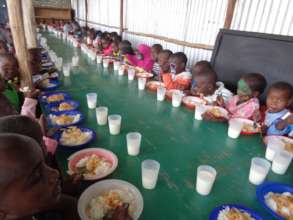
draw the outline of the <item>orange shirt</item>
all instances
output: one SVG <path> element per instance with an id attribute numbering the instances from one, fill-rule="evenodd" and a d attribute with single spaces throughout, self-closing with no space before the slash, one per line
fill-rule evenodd
<path id="1" fill-rule="evenodd" d="M 182 72 L 184 73 L 177 74 L 173 80 L 172 78 L 172 74 L 170 73 L 166 73 L 162 74 L 162 78 L 163 82 L 168 90 L 171 89 L 187 90 L 190 89 L 191 83 L 191 74 L 188 72 Z"/>

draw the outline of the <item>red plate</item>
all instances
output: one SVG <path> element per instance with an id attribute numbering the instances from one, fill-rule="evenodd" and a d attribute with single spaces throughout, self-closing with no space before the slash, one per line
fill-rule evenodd
<path id="1" fill-rule="evenodd" d="M 175 92 L 180 92 L 184 95 L 182 96 L 185 96 L 185 93 L 183 91 L 175 89 L 171 89 L 166 91 L 166 96 L 167 100 L 171 101 L 172 99 L 172 94 Z"/>
<path id="2" fill-rule="evenodd" d="M 139 78 L 151 78 L 155 75 L 154 74 L 146 72 L 139 72 L 141 73 L 136 73 L 136 77 Z"/>
<path id="3" fill-rule="evenodd" d="M 243 119 L 240 118 L 236 119 L 244 123 L 245 124 L 253 127 L 254 121 L 247 119 Z M 244 135 L 251 135 L 258 134 L 260 133 L 260 129 L 259 131 L 242 131 L 241 134 Z"/>
<path id="4" fill-rule="evenodd" d="M 183 105 L 189 109 L 193 110 L 194 108 L 195 110 L 196 105 L 199 104 L 204 104 L 204 105 L 208 103 L 204 100 L 198 97 L 192 96 L 186 96 L 184 97 L 183 97 L 182 101 Z"/>
<path id="5" fill-rule="evenodd" d="M 213 109 L 218 109 L 222 114 L 222 116 L 218 118 L 222 118 L 227 119 L 229 118 L 229 114 L 227 110 L 224 108 L 217 106 L 213 106 L 207 105 L 206 107 L 205 105 L 206 111 Z"/>
<path id="6" fill-rule="evenodd" d="M 151 81 L 147 82 L 146 86 L 148 90 L 155 92 L 156 92 L 158 87 L 161 86 L 165 87 L 164 86 L 164 83 L 157 81 Z"/>

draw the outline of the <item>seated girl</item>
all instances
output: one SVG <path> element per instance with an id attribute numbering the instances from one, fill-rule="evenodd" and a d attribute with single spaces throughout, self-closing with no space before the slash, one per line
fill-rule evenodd
<path id="1" fill-rule="evenodd" d="M 226 108 L 229 112 L 231 118 L 242 118 L 246 119 L 259 120 L 259 110 L 260 106 L 259 99 L 260 95 L 264 92 L 267 82 L 263 75 L 256 73 L 245 74 L 238 82 L 237 89 L 237 94 L 230 99 L 226 105 Z M 222 104 L 224 104 L 223 102 L 222 100 Z"/>
<path id="2" fill-rule="evenodd" d="M 265 116 L 265 121 L 264 123 L 267 136 L 268 135 L 273 135 L 288 136 L 293 130 L 293 114 L 290 114 L 288 108 L 292 101 L 293 91 L 293 87 L 289 83 L 283 82 L 276 82 L 270 86 L 268 92 L 266 101 L 267 109 Z"/>
<path id="3" fill-rule="evenodd" d="M 112 43 L 110 39 L 107 35 L 105 35 L 101 37 L 100 44 L 99 52 L 100 52 L 105 56 L 110 56 L 112 53 L 112 48 L 111 43 Z"/>
<path id="4" fill-rule="evenodd" d="M 160 53 L 163 50 L 162 45 L 158 44 L 154 44 L 151 48 L 151 53 L 152 59 L 154 62 L 153 68 L 152 69 L 152 73 L 156 74 L 155 75 L 155 76 L 159 76 L 161 71 L 160 66 L 158 62 L 158 57 Z"/>
<path id="5" fill-rule="evenodd" d="M 200 72 L 194 75 L 195 85 L 191 90 L 191 94 L 194 95 L 202 97 L 209 105 L 217 105 L 217 101 L 222 98 L 225 104 L 231 99 L 233 95 L 232 92 L 225 88 L 224 83 L 222 82 L 217 81 L 217 76 L 216 72 L 211 69 L 207 69 Z"/>
<path id="6" fill-rule="evenodd" d="M 128 61 L 130 65 L 139 67 L 144 69 L 145 71 L 150 72 L 151 72 L 153 65 L 154 62 L 151 57 L 151 48 L 148 46 L 144 44 L 140 44 L 137 48 L 137 51 L 135 51 L 135 55 L 126 54 L 125 56 Z"/>
<path id="7" fill-rule="evenodd" d="M 169 60 L 170 66 L 170 73 L 166 73 L 162 74 L 162 79 L 167 89 L 173 89 L 186 90 L 190 89 L 191 81 L 192 76 L 190 72 L 186 72 L 185 70 L 187 62 L 187 58 L 185 54 L 182 52 L 178 52 L 171 55 Z"/>

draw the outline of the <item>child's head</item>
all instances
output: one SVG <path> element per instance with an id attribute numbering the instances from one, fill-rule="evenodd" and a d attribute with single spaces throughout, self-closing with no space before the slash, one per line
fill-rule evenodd
<path id="1" fill-rule="evenodd" d="M 111 32 L 110 35 L 111 40 L 115 40 L 116 37 L 119 36 L 117 32 Z"/>
<path id="2" fill-rule="evenodd" d="M 163 50 L 159 53 L 158 58 L 158 64 L 159 64 L 161 69 L 163 73 L 167 73 L 171 70 L 170 69 L 169 59 L 172 54 L 172 51 L 168 50 Z"/>
<path id="3" fill-rule="evenodd" d="M 9 80 L 14 80 L 15 77 L 19 77 L 19 74 L 18 63 L 15 57 L 11 54 L 0 54 L 0 74 L 3 79 L 8 81 Z"/>
<path id="4" fill-rule="evenodd" d="M 161 44 L 154 44 L 151 48 L 151 53 L 152 61 L 153 59 L 156 63 L 158 61 L 158 57 L 159 53 L 163 50 L 163 48 Z"/>
<path id="5" fill-rule="evenodd" d="M 207 70 L 197 73 L 194 77 L 196 83 L 194 88 L 195 92 L 199 95 L 201 94 L 205 96 L 208 96 L 214 94 L 214 93 L 217 88 L 216 84 L 217 80 L 217 76 L 216 72 L 210 69 L 211 70 Z"/>
<path id="6" fill-rule="evenodd" d="M 202 60 L 204 61 L 200 61 L 195 64 L 192 68 L 192 74 L 193 76 L 201 72 L 206 71 L 212 70 L 212 66 L 211 66 L 210 62 L 206 61 Z"/>
<path id="7" fill-rule="evenodd" d="M 39 124 L 36 120 L 26 116 L 18 115 L 9 115 L 11 116 L 1 117 L 0 120 L 0 133 L 15 133 L 27 136 L 32 138 L 40 145 L 45 156 L 46 154 L 46 149 L 45 145 L 43 141 L 43 136 L 41 128 Z"/>
<path id="8" fill-rule="evenodd" d="M 131 44 L 128 40 L 124 40 L 120 42 L 119 46 L 119 50 L 120 50 L 122 55 L 124 55 L 128 54 L 133 55 L 135 54 Z"/>
<path id="9" fill-rule="evenodd" d="M 8 133 L 0 134 L 0 192 L 1 196 L 0 205 L 1 209 L 0 212 L 4 219 L 20 219 L 24 217 L 33 215 L 53 207 L 59 200 L 61 193 L 59 175 L 58 171 L 51 168 L 46 165 L 42 152 L 35 140 L 31 138 L 21 135 Z"/>
<path id="10" fill-rule="evenodd" d="M 182 52 L 178 52 L 173 54 L 172 54 L 169 60 L 170 66 L 170 71 L 173 73 L 178 74 L 184 72 L 186 67 L 187 62 L 187 58 L 185 54 Z"/>
<path id="11" fill-rule="evenodd" d="M 293 91 L 293 86 L 286 82 L 276 82 L 269 87 L 266 102 L 266 104 L 269 112 L 274 113 L 279 112 L 288 107 L 292 101 Z"/>
<path id="12" fill-rule="evenodd" d="M 5 42 L 5 41 L 0 40 L 0 54 L 4 54 L 9 52 L 8 48 Z"/>
<path id="13" fill-rule="evenodd" d="M 5 116 L 12 115 L 13 115 L 17 114 L 16 110 L 13 107 L 10 102 L 5 95 L 0 93 L 0 118 Z"/>
<path id="14" fill-rule="evenodd" d="M 242 101 L 246 101 L 254 97 L 257 98 L 263 93 L 266 87 L 267 83 L 265 78 L 262 74 L 256 73 L 248 73 L 250 74 L 246 74 L 243 76 L 241 78 L 238 82 L 237 89 L 237 96 L 238 94 L 240 100 Z"/>
<path id="15" fill-rule="evenodd" d="M 106 37 L 101 37 L 101 45 L 103 49 L 104 49 L 108 48 L 111 43 L 111 42 L 110 38 L 105 36 Z"/>

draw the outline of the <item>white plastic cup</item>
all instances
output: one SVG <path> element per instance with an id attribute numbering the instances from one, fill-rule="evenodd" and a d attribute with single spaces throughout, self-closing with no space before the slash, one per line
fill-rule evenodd
<path id="1" fill-rule="evenodd" d="M 128 154 L 132 156 L 136 156 L 138 155 L 140 151 L 141 141 L 142 135 L 138 132 L 131 132 L 126 135 L 127 147 Z"/>
<path id="2" fill-rule="evenodd" d="M 109 131 L 111 135 L 117 135 L 119 134 L 121 129 L 121 125 L 122 117 L 119 115 L 109 115 L 108 117 Z"/>
<path id="3" fill-rule="evenodd" d="M 71 65 L 69 64 L 67 64 L 63 66 L 63 73 L 65 77 L 69 77 L 70 75 Z"/>
<path id="4" fill-rule="evenodd" d="M 104 59 L 103 62 L 103 66 L 104 68 L 108 68 L 109 64 L 109 60 L 108 59 Z"/>
<path id="5" fill-rule="evenodd" d="M 196 120 L 200 120 L 204 119 L 202 117 L 202 115 L 206 110 L 205 106 L 202 104 L 198 104 L 195 109 L 194 119 L 195 118 Z"/>
<path id="6" fill-rule="evenodd" d="M 135 70 L 131 68 L 129 68 L 128 71 L 128 80 L 130 81 L 134 80 L 135 74 Z"/>
<path id="7" fill-rule="evenodd" d="M 113 66 L 115 71 L 118 71 L 120 67 L 120 62 L 118 61 L 114 61 L 114 62 Z"/>
<path id="8" fill-rule="evenodd" d="M 159 86 L 157 89 L 157 100 L 160 101 L 164 101 L 166 92 L 166 88 L 162 86 Z"/>
<path id="9" fill-rule="evenodd" d="M 140 90 L 144 90 L 145 88 L 146 82 L 146 78 L 138 78 L 138 89 Z"/>
<path id="10" fill-rule="evenodd" d="M 77 56 L 73 56 L 72 59 L 72 66 L 76 67 L 77 66 L 78 66 L 79 61 L 79 57 Z"/>
<path id="11" fill-rule="evenodd" d="M 97 64 L 101 64 L 103 60 L 103 56 L 102 55 L 98 55 L 97 54 L 96 59 Z"/>
<path id="12" fill-rule="evenodd" d="M 97 124 L 100 125 L 105 125 L 107 124 L 108 116 L 108 108 L 103 106 L 99 106 L 101 107 L 97 107 L 96 110 L 96 114 Z"/>
<path id="13" fill-rule="evenodd" d="M 160 163 L 154 160 L 144 160 L 142 163 L 142 184 L 145 189 L 154 189 L 156 186 L 158 178 L 158 176 L 160 168 Z"/>
<path id="14" fill-rule="evenodd" d="M 249 182 L 255 185 L 259 185 L 263 183 L 269 171 L 271 166 L 270 162 L 265 159 L 258 157 L 253 157 L 251 161 L 251 165 L 249 175 Z"/>
<path id="15" fill-rule="evenodd" d="M 202 165 L 197 168 L 196 191 L 201 195 L 205 196 L 209 194 L 211 191 L 216 178 L 217 172 L 212 166 L 206 165 Z"/>
<path id="16" fill-rule="evenodd" d="M 122 66 L 119 68 L 118 75 L 122 76 L 123 75 L 124 75 L 125 70 L 124 69 Z"/>
<path id="17" fill-rule="evenodd" d="M 281 151 L 279 151 L 275 156 L 273 160 L 272 166 L 272 170 L 274 173 L 282 175 L 285 174 L 287 170 L 291 163 L 293 154 L 287 151 L 283 150 Z"/>
<path id="18" fill-rule="evenodd" d="M 62 69 L 63 59 L 62 57 L 58 57 L 55 64 L 57 69 L 60 71 Z"/>
<path id="19" fill-rule="evenodd" d="M 231 138 L 235 139 L 238 138 L 241 132 L 243 127 L 243 123 L 240 121 L 236 119 L 231 119 L 229 122 L 228 132 L 228 136 Z"/>
<path id="20" fill-rule="evenodd" d="M 273 137 L 268 137 L 268 142 L 266 150 L 266 154 L 265 155 L 266 159 L 272 161 L 277 153 L 282 150 L 284 149 L 284 144 L 279 140 Z"/>
<path id="21" fill-rule="evenodd" d="M 182 100 L 183 96 L 184 95 L 180 92 L 176 91 L 177 92 L 173 92 L 172 97 L 172 106 L 175 107 L 180 107 L 181 105 Z"/>
<path id="22" fill-rule="evenodd" d="M 97 100 L 97 93 L 88 93 L 86 94 L 88 107 L 90 109 L 92 109 L 96 108 Z"/>

